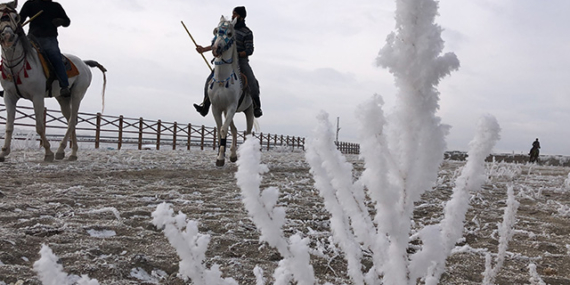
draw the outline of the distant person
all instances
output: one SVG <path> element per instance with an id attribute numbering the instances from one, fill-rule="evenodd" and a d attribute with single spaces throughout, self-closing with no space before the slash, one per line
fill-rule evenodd
<path id="1" fill-rule="evenodd" d="M 532 144 L 532 148 L 540 149 L 540 143 L 538 138 L 536 138 L 536 139 Z"/>
<path id="2" fill-rule="evenodd" d="M 33 40 L 39 44 L 43 52 L 53 67 L 59 82 L 61 89 L 59 94 L 63 97 L 69 97 L 71 94 L 66 70 L 63 61 L 57 38 L 58 34 L 57 28 L 61 26 L 66 27 L 70 26 L 70 20 L 63 8 L 60 4 L 51 0 L 27 0 L 24 4 L 20 12 L 20 23 L 23 24 L 27 18 L 31 18 L 42 10 L 43 12 L 36 18 L 30 22 L 30 26 L 28 34 L 32 36 Z"/>
<path id="3" fill-rule="evenodd" d="M 532 143 L 532 147 L 529 153 L 530 157 L 529 162 L 534 162 L 538 160 L 539 155 L 540 143 L 537 137 L 536 140 Z"/>
<path id="4" fill-rule="evenodd" d="M 257 118 L 263 116 L 259 94 L 259 86 L 252 69 L 249 64 L 249 57 L 253 54 L 254 50 L 253 33 L 245 24 L 246 10 L 242 5 L 234 8 L 232 15 L 232 19 L 237 19 L 237 22 L 234 27 L 236 35 L 236 39 L 237 51 L 239 55 L 239 64 L 240 70 L 247 78 L 249 92 L 252 98 L 254 107 L 254 116 Z M 213 73 L 211 73 L 206 82 L 203 101 L 200 105 L 196 104 L 193 104 L 197 112 L 199 112 L 203 117 L 207 115 L 211 103 L 207 94 L 208 84 L 213 77 Z M 198 45 L 196 49 L 200 54 L 212 50 L 212 46 L 203 47 Z"/>

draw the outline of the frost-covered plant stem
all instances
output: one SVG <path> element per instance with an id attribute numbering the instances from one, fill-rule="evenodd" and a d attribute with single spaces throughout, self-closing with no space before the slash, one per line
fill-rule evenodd
<path id="1" fill-rule="evenodd" d="M 546 285 L 546 284 L 542 279 L 537 272 L 536 267 L 537 266 L 533 263 L 530 263 L 528 267 L 529 268 L 529 272 L 531 276 L 530 280 L 529 280 L 531 285 Z"/>
<path id="2" fill-rule="evenodd" d="M 515 198 L 514 189 L 513 185 L 509 185 L 507 192 L 508 197 L 507 200 L 507 205 L 503 217 L 503 222 L 499 226 L 499 246 L 495 266 L 491 268 L 490 255 L 487 255 L 486 269 L 483 274 L 484 276 L 483 285 L 489 285 L 493 284 L 498 273 L 501 269 L 505 259 L 509 241 L 511 240 L 514 234 L 514 225 L 516 222 L 516 214 L 518 209 L 519 203 Z"/>
<path id="3" fill-rule="evenodd" d="M 481 187 L 485 180 L 485 159 L 491 152 L 493 147 L 499 139 L 500 128 L 496 120 L 493 116 L 488 115 L 481 118 L 479 121 L 475 138 L 471 141 L 466 164 L 463 168 L 460 175 L 456 180 L 451 199 L 446 204 L 444 211 L 444 218 L 437 227 L 435 237 L 425 237 L 429 234 L 427 229 L 418 234 L 423 237 L 424 248 L 421 251 L 413 255 L 411 259 L 410 272 L 411 280 L 415 280 L 423 276 L 427 270 L 428 274 L 425 278 L 425 285 L 434 285 L 438 283 L 442 274 L 445 270 L 445 260 L 450 254 L 456 243 L 462 235 L 464 226 L 465 215 L 469 206 L 470 193 L 480 190 Z"/>
<path id="4" fill-rule="evenodd" d="M 296 234 L 286 239 L 282 229 L 285 222 L 285 208 L 276 206 L 279 195 L 279 190 L 273 186 L 260 192 L 261 175 L 268 171 L 268 166 L 261 164 L 261 158 L 259 141 L 248 135 L 246 141 L 238 148 L 238 170 L 236 174 L 237 184 L 241 190 L 243 198 L 243 203 L 249 215 L 261 233 L 260 240 L 266 242 L 271 246 L 277 249 L 284 259 L 280 263 L 274 274 L 275 285 L 288 284 L 293 279 L 300 285 L 310 285 L 315 284 L 314 270 L 310 263 L 309 247 L 308 246 L 309 240 Z"/>
<path id="5" fill-rule="evenodd" d="M 390 261 L 383 264 L 383 284 L 390 285 L 415 284 L 416 280 L 410 279 L 408 275 L 410 269 L 406 251 L 409 237 L 414 206 L 424 192 L 433 186 L 437 178 L 437 172 L 443 159 L 445 147 L 445 135 L 448 129 L 435 114 L 439 106 L 439 93 L 436 88 L 441 79 L 459 67 L 459 62 L 455 54 L 450 53 L 440 56 L 443 50 L 442 28 L 434 22 L 438 12 L 438 2 L 433 0 L 420 0 L 416 1 L 396 0 L 396 32 L 389 35 L 386 44 L 382 49 L 377 59 L 377 64 L 389 70 L 394 76 L 398 92 L 394 111 L 388 117 L 386 128 L 387 150 L 393 160 L 390 179 L 379 185 L 366 185 L 370 192 L 381 191 L 378 187 L 389 188 L 395 202 L 386 209 L 394 219 L 381 219 L 382 223 L 378 225 L 378 232 L 390 238 L 386 255 L 390 257 Z M 377 175 L 379 170 L 374 169 Z"/>
<path id="6" fill-rule="evenodd" d="M 204 266 L 205 254 L 210 240 L 210 236 L 201 234 L 198 231 L 197 222 L 187 219 L 186 215 L 181 212 L 175 216 L 170 204 L 162 203 L 156 207 L 158 208 L 152 213 L 153 223 L 157 228 L 162 228 L 171 245 L 175 248 L 177 253 L 181 260 L 179 264 L 179 273 L 184 279 L 190 278 L 195 285 L 236 285 L 238 284 L 233 278 L 222 278 L 218 265 L 214 264 L 209 270 Z"/>
<path id="7" fill-rule="evenodd" d="M 46 245 L 42 245 L 40 252 L 41 257 L 33 265 L 34 271 L 36 271 L 40 280 L 43 285 L 70 285 L 74 284 L 81 285 L 99 285 L 99 282 L 95 279 L 90 279 L 87 275 L 83 275 L 80 279 L 78 276 L 68 276 L 68 274 L 63 271 L 63 266 L 58 263 L 58 257 L 53 252 L 50 247 Z"/>
<path id="8" fill-rule="evenodd" d="M 348 273 L 354 284 L 364 284 L 364 277 L 361 264 L 362 252 L 360 248 L 359 240 L 368 248 L 372 247 L 375 231 L 375 227 L 370 219 L 364 202 L 365 196 L 361 185 L 352 183 L 352 167 L 335 147 L 331 126 L 326 113 L 321 113 L 318 117 L 319 122 L 316 129 L 314 138 L 307 142 L 306 158 L 311 167 L 310 171 L 315 181 L 315 186 L 323 200 L 325 208 L 331 215 L 330 222 L 333 239 L 339 246 L 343 252 L 348 265 Z"/>

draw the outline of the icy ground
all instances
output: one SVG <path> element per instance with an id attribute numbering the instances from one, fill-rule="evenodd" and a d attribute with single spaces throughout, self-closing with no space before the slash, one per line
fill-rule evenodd
<path id="1" fill-rule="evenodd" d="M 15 150 L 0 167 L 0 284 L 40 284 L 32 268 L 42 244 L 48 245 L 59 258 L 66 273 L 78 275 L 86 274 L 104 284 L 186 284 L 176 276 L 179 259 L 163 234 L 152 225 L 151 214 L 161 202 L 172 203 L 175 211 L 181 211 L 200 223 L 200 231 L 213 236 L 208 252 L 209 262 L 218 263 L 226 276 L 235 278 L 240 284 L 256 284 L 252 269 L 258 264 L 269 274 L 281 258 L 275 250 L 259 243 L 256 230 L 243 208 L 235 177 L 236 165 L 230 164 L 218 169 L 214 164 L 215 154 L 211 151 L 80 150 L 78 161 L 42 162 L 43 154 L 38 150 Z M 508 184 L 513 183 L 520 204 L 514 239 L 509 245 L 507 260 L 497 279 L 497 284 L 530 284 L 528 267 L 531 262 L 537 265 L 537 271 L 547 284 L 570 284 L 570 223 L 569 168 L 497 163 L 488 163 L 488 180 L 481 192 L 473 193 L 463 241 L 458 242 L 456 252 L 448 261 L 448 269 L 440 284 L 481 284 L 486 252 L 497 253 L 497 224 L 501 222 Z M 287 233 L 301 232 L 311 238 L 314 250 L 313 263 L 318 279 L 336 284 L 349 283 L 345 271 L 345 262 L 329 241 L 328 215 L 324 210 L 302 152 L 282 151 L 262 152 L 262 160 L 271 170 L 263 177 L 262 188 L 277 186 L 281 192 L 280 203 L 288 208 Z M 441 219 L 444 202 L 450 197 L 454 179 L 464 162 L 446 161 L 440 171 L 438 184 L 433 192 L 428 192 L 415 211 L 416 225 L 433 224 Z M 362 172 L 363 163 L 355 156 L 347 156 L 355 168 L 355 178 Z M 420 245 L 411 242 L 409 251 Z"/>

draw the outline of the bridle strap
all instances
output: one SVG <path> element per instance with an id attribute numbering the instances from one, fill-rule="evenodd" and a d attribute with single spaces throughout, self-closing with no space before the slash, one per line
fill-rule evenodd
<path id="1" fill-rule="evenodd" d="M 7 68 L 9 71 L 16 90 L 16 92 L 19 98 L 24 98 L 20 91 L 17 80 L 18 76 L 17 76 L 21 71 L 21 70 L 16 73 L 15 74 L 13 68 L 23 63 L 22 69 L 26 69 L 26 60 L 27 54 L 25 49 L 21 49 L 23 50 L 22 55 L 18 58 L 14 64 L 14 60 L 10 60 L 2 55 L 2 63 L 1 68 L 2 68 L 1 72 L 4 72 L 4 68 Z M 6 48 L 2 47 L 3 52 L 9 49 L 15 49 L 20 40 L 20 36 L 24 36 L 20 34 L 12 44 L 10 48 Z M 6 61 L 7 65 L 5 67 L 4 63 Z"/>

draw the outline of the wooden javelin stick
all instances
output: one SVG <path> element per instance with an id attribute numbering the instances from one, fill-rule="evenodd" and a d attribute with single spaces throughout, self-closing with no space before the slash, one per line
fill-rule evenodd
<path id="1" fill-rule="evenodd" d="M 182 24 L 188 34 L 195 45 L 196 47 L 198 46 L 196 42 L 189 31 L 185 25 L 183 21 L 181 21 Z M 201 55 L 207 65 L 211 72 L 212 71 L 214 70 L 212 68 L 203 54 L 202 52 Z"/>
<path id="2" fill-rule="evenodd" d="M 40 11 L 28 20 L 22 24 L 22 28 L 23 27 L 39 16 L 39 15 L 43 13 L 43 10 Z"/>

